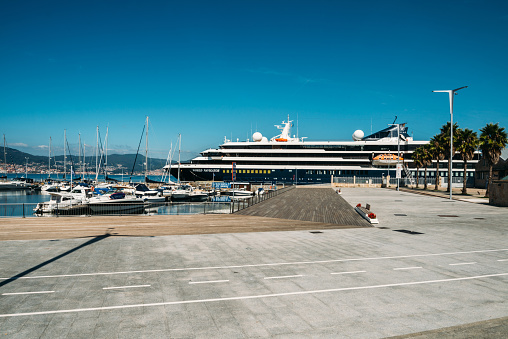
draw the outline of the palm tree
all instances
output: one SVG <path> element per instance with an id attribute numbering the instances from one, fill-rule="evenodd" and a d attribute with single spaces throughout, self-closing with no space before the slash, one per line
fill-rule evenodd
<path id="1" fill-rule="evenodd" d="M 436 134 L 430 141 L 430 151 L 432 155 L 432 159 L 433 159 L 437 160 L 436 167 L 436 175 L 435 190 L 438 190 L 440 182 L 439 169 L 439 162 L 440 160 L 444 160 L 446 151 L 445 145 L 446 141 L 444 140 L 444 136 L 441 134 Z"/>
<path id="2" fill-rule="evenodd" d="M 450 156 L 450 122 L 448 122 L 440 128 L 440 133 L 443 137 L 444 142 L 443 147 L 446 151 L 445 152 L 445 158 L 448 159 L 448 181 L 447 190 L 449 193 L 451 189 L 452 179 L 452 163 L 453 157 Z M 459 128 L 457 123 L 454 123 L 453 126 L 453 154 L 455 154 L 457 146 L 458 146 L 457 141 L 457 137 Z"/>
<path id="3" fill-rule="evenodd" d="M 428 189 L 427 188 L 427 167 L 431 165 L 433 157 L 431 151 L 431 144 L 427 144 L 421 147 L 421 158 L 422 166 L 423 164 L 425 170 L 424 175 L 424 190 Z"/>
<path id="4" fill-rule="evenodd" d="M 419 186 L 419 170 L 422 166 L 422 150 L 423 146 L 414 150 L 412 154 L 412 158 L 416 168 L 416 188 L 420 187 Z"/>
<path id="5" fill-rule="evenodd" d="M 482 132 L 480 136 L 480 148 L 482 152 L 482 155 L 489 165 L 489 173 L 488 184 L 486 194 L 488 196 L 491 183 L 492 183 L 492 178 L 493 166 L 496 165 L 499 160 L 501 154 L 501 150 L 508 144 L 506 131 L 505 133 L 505 128 L 500 128 L 498 123 L 494 124 L 490 123 L 480 130 Z"/>
<path id="6" fill-rule="evenodd" d="M 467 161 L 472 160 L 474 156 L 474 153 L 477 149 L 479 144 L 479 140 L 476 132 L 474 132 L 471 130 L 466 128 L 463 130 L 459 129 L 457 135 L 457 140 L 458 144 L 456 149 L 459 154 L 464 162 L 463 183 L 462 194 L 467 194 Z"/>

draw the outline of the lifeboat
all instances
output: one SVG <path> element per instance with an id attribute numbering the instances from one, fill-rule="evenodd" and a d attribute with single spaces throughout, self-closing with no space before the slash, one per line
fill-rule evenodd
<path id="1" fill-rule="evenodd" d="M 284 138 L 278 138 L 276 139 L 275 140 L 275 141 L 280 142 L 287 142 L 288 140 Z"/>
<path id="2" fill-rule="evenodd" d="M 380 154 L 382 155 L 375 156 L 372 161 L 373 166 L 387 166 L 394 165 L 398 163 L 403 161 L 403 158 L 398 156 L 395 154 Z"/>

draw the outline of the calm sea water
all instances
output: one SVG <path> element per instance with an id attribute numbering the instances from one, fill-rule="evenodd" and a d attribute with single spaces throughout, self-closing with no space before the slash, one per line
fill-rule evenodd
<path id="1" fill-rule="evenodd" d="M 25 215 L 26 217 L 33 216 L 33 210 L 39 202 L 50 201 L 50 194 L 46 192 L 25 190 L 10 190 L 4 191 L 0 190 L 0 217 L 19 217 Z M 134 176 L 130 177 L 126 175 L 109 175 L 107 176 L 120 181 L 129 181 L 129 177 L 133 183 L 144 182 L 144 176 Z M 48 179 L 48 174 L 31 174 L 29 173 L 27 177 L 35 181 L 40 182 Z M 181 206 L 177 212 L 182 214 L 187 212 L 192 214 L 194 207 L 190 207 L 188 208 Z M 7 179 L 20 178 L 20 177 L 25 178 L 25 173 L 19 173 L 15 174 L 9 173 L 7 175 Z M 60 174 L 53 174 L 50 179 L 58 180 L 62 180 L 63 176 Z M 149 179 L 156 181 L 161 181 L 163 176 L 149 176 Z M 166 214 L 174 214 L 171 208 L 166 208 L 163 212 Z M 99 176 L 99 180 L 104 180 L 104 175 Z M 172 177 L 173 182 L 177 180 Z M 94 177 L 90 177 L 90 179 L 95 179 Z"/>
<path id="2" fill-rule="evenodd" d="M 39 202 L 50 201 L 50 194 L 46 192 L 25 190 L 13 190 L 11 191 L 0 191 L 0 218 L 5 217 L 34 217 L 33 210 Z M 145 213 L 150 214 L 167 214 L 171 215 L 180 214 L 222 213 L 229 213 L 229 202 L 209 202 L 207 203 L 187 203 L 169 204 L 165 206 L 154 207 L 146 210 Z M 48 178 L 47 174 L 28 174 L 28 178 L 34 179 L 36 181 L 42 181 Z M 144 176 L 133 176 L 131 179 L 132 182 L 144 182 Z M 25 177 L 25 174 L 8 174 L 8 179 L 21 177 Z M 157 176 L 149 176 L 150 180 L 161 181 L 163 177 Z M 117 180 L 122 180 L 121 175 L 108 176 Z M 123 180 L 128 181 L 129 177 L 124 175 Z M 53 179 L 63 179 L 56 176 L 52 176 Z M 99 180 L 104 180 L 104 176 L 99 176 Z M 177 181 L 172 176 L 172 181 Z"/>

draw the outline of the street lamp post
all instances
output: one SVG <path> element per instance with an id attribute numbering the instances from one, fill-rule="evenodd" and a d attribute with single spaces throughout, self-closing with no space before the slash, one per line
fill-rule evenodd
<path id="1" fill-rule="evenodd" d="M 450 119 L 450 152 L 449 173 L 449 199 L 452 200 L 452 180 L 451 176 L 452 172 L 453 152 L 453 97 L 459 89 L 467 88 L 469 86 L 464 86 L 453 90 L 435 90 L 432 92 L 445 92 L 449 93 L 450 111 L 451 118 Z"/>

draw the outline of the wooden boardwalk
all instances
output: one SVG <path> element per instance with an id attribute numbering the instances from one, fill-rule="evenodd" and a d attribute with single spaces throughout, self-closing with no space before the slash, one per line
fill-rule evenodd
<path id="1" fill-rule="evenodd" d="M 330 187 L 323 188 L 299 186 L 282 194 L 234 213 L 235 214 L 305 221 L 343 225 L 358 226 L 371 226 L 371 224 L 364 219 L 356 212 L 352 206 L 348 203 Z"/>

